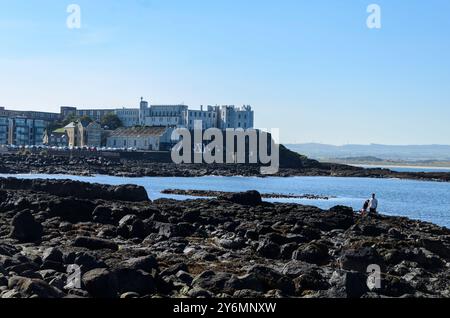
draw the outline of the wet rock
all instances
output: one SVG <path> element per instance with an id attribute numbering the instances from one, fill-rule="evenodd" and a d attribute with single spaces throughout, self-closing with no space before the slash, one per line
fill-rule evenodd
<path id="1" fill-rule="evenodd" d="M 12 238 L 16 239 L 21 242 L 25 243 L 26 242 L 35 242 L 41 240 L 43 233 L 43 228 L 41 224 L 37 222 L 29 210 L 25 210 L 18 213 L 12 220 L 11 225 L 12 227 L 10 235 Z"/>

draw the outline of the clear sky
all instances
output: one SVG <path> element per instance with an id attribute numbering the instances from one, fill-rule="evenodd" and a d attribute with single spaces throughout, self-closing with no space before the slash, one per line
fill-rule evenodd
<path id="1" fill-rule="evenodd" d="M 141 95 L 153 103 L 185 103 L 197 109 L 201 104 L 251 104 L 255 110 L 256 127 L 279 128 L 282 142 L 421 144 L 450 144 L 450 4 L 448 0 L 157 0 L 0 0 L 0 105 L 12 109 L 26 109 L 58 111 L 61 105 L 96 107 L 137 106 Z M 71 2 L 81 6 L 81 29 L 70 29 L 66 27 L 67 7 Z M 373 3 L 380 4 L 382 29 L 367 29 L 367 6 Z"/>

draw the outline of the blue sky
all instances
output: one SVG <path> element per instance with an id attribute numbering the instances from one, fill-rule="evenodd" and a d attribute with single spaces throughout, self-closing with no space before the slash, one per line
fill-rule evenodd
<path id="1" fill-rule="evenodd" d="M 154 0 L 70 0 L 0 0 L 0 105 L 8 108 L 58 111 L 61 105 L 100 107 L 136 106 L 141 95 L 154 103 L 185 103 L 196 108 L 203 104 L 252 104 L 256 112 L 256 126 L 263 128 L 279 128 L 282 142 L 421 144 L 450 144 L 450 1 L 446 0 L 314 0 Z M 373 3 L 379 4 L 382 11 L 382 29 L 374 30 L 366 28 L 367 6 Z M 66 27 L 66 8 L 71 2 L 81 6 L 81 30 L 71 30 Z"/>

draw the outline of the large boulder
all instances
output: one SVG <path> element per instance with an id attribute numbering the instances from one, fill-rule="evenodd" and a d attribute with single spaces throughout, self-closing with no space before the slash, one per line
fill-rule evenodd
<path id="1" fill-rule="evenodd" d="M 23 297 L 27 297 L 36 296 L 40 298 L 60 298 L 64 297 L 64 293 L 60 290 L 55 287 L 50 285 L 46 282 L 40 279 L 34 279 L 23 277 L 16 276 L 9 279 L 8 283 L 8 287 L 15 290 L 20 293 Z"/>
<path id="2" fill-rule="evenodd" d="M 82 281 L 86 289 L 92 297 L 99 298 L 116 298 L 118 295 L 118 290 L 119 290 L 117 278 L 115 274 L 110 272 L 106 269 L 93 269 L 82 276 Z"/>
<path id="3" fill-rule="evenodd" d="M 143 296 L 153 294 L 156 290 L 156 284 L 154 279 L 152 275 L 142 270 L 137 270 L 129 268 L 119 268 L 114 273 L 117 279 L 118 287 L 120 293 L 133 292 Z"/>
<path id="4" fill-rule="evenodd" d="M 11 230 L 10 237 L 16 239 L 23 243 L 40 241 L 42 237 L 43 233 L 43 228 L 41 224 L 37 222 L 29 210 L 25 210 L 16 214 L 12 220 L 11 225 Z"/>
<path id="5" fill-rule="evenodd" d="M 97 184 L 67 180 L 59 180 L 23 179 L 8 178 L 0 180 L 0 187 L 4 189 L 19 190 L 29 190 L 43 192 L 61 197 L 73 196 L 82 199 L 91 199 L 113 200 L 133 202 L 149 201 L 148 195 L 144 187 L 135 185 L 120 185 L 116 186 Z"/>

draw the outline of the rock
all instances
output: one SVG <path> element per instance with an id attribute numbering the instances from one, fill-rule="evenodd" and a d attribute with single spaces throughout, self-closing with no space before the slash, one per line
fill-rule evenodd
<path id="1" fill-rule="evenodd" d="M 237 250 L 242 248 L 245 246 L 245 242 L 242 238 L 238 237 L 234 237 L 236 238 L 225 239 L 227 238 L 221 239 L 219 240 L 218 244 L 222 247 L 226 249 Z"/>
<path id="2" fill-rule="evenodd" d="M 354 212 L 352 208 L 345 206 L 335 206 L 328 210 L 330 211 L 330 212 L 342 214 L 348 216 L 353 216 L 354 214 Z"/>
<path id="3" fill-rule="evenodd" d="M 96 207 L 96 204 L 90 201 L 71 197 L 66 198 L 62 198 L 49 202 L 48 209 L 49 213 L 51 217 L 58 217 L 65 221 L 72 223 L 87 222 L 91 221 L 93 216 L 93 212 Z"/>
<path id="4" fill-rule="evenodd" d="M 191 285 L 193 280 L 193 277 L 188 273 L 184 271 L 178 271 L 175 276 L 181 281 L 186 284 L 189 285 Z"/>
<path id="5" fill-rule="evenodd" d="M 239 290 L 251 290 L 259 292 L 264 292 L 264 286 L 262 282 L 258 279 L 257 275 L 252 273 L 241 276 L 233 276 L 226 282 L 224 287 L 224 291 L 227 292 L 233 293 Z"/>
<path id="6" fill-rule="evenodd" d="M 43 263 L 51 261 L 49 262 L 63 263 L 63 253 L 57 248 L 49 248 L 44 251 L 42 259 Z"/>
<path id="7" fill-rule="evenodd" d="M 147 193 L 144 187 L 133 185 L 123 185 L 113 186 L 65 180 L 53 180 L 49 179 L 45 180 L 39 179 L 19 179 L 9 178 L 7 179 L 2 179 L 2 187 L 6 189 L 23 190 L 29 190 L 46 193 L 61 197 L 67 197 L 68 194 L 74 197 L 85 199 L 91 199 L 113 200 L 133 202 L 149 201 Z"/>
<path id="8" fill-rule="evenodd" d="M 215 297 L 214 296 L 214 294 L 204 289 L 197 287 L 195 287 L 190 290 L 189 291 L 187 295 L 188 296 L 192 298 L 207 298 L 207 299 Z"/>
<path id="9" fill-rule="evenodd" d="M 365 274 L 356 272 L 335 271 L 330 279 L 329 283 L 332 287 L 328 290 L 330 297 L 341 298 L 360 298 L 366 293 L 370 291 L 367 285 L 367 277 Z"/>
<path id="10" fill-rule="evenodd" d="M 73 246 L 79 247 L 83 247 L 91 250 L 95 250 L 108 249 L 115 251 L 119 250 L 118 249 L 118 245 L 112 241 L 104 239 L 89 237 L 80 236 L 75 239 Z"/>
<path id="11" fill-rule="evenodd" d="M 156 285 L 153 276 L 141 270 L 137 270 L 128 268 L 117 269 L 114 273 L 117 278 L 118 286 L 118 291 L 121 293 L 130 292 L 134 292 L 140 295 L 148 295 L 154 293 L 156 290 Z"/>
<path id="12" fill-rule="evenodd" d="M 88 253 L 82 252 L 81 253 L 77 253 L 74 258 L 73 263 L 81 267 L 82 272 L 87 272 L 94 269 L 99 268 L 106 268 L 106 266 L 103 261 L 98 260 L 92 255 Z"/>
<path id="13" fill-rule="evenodd" d="M 35 295 L 40 298 L 60 298 L 64 297 L 64 293 L 60 290 L 50 285 L 44 281 L 40 279 L 33 279 L 22 277 L 15 276 L 9 279 L 8 284 L 8 289 L 15 289 L 19 293 L 25 297 L 30 297 Z"/>
<path id="14" fill-rule="evenodd" d="M 239 193 L 225 194 L 223 195 L 218 198 L 220 200 L 224 200 L 232 202 L 238 204 L 250 206 L 256 206 L 262 204 L 262 199 L 260 193 L 256 191 L 248 191 L 246 192 Z"/>
<path id="15" fill-rule="evenodd" d="M 297 250 L 293 253 L 292 258 L 294 260 L 304 261 L 309 263 L 316 264 L 321 264 L 328 261 L 329 257 L 328 251 L 328 247 L 322 243 L 314 242 L 316 243 L 311 243 L 303 245 Z"/>
<path id="16" fill-rule="evenodd" d="M 117 277 L 112 273 L 106 269 L 94 269 L 83 275 L 82 281 L 86 289 L 92 297 L 99 298 L 116 298 L 119 290 L 118 285 Z"/>
<path id="17" fill-rule="evenodd" d="M 173 224 L 167 223 L 163 223 L 157 222 L 154 227 L 158 230 L 159 234 L 159 235 L 163 236 L 167 238 L 180 237 L 185 237 L 193 234 L 195 230 L 190 224 L 186 223 Z"/>
<path id="18" fill-rule="evenodd" d="M 125 215 L 119 222 L 119 226 L 129 225 L 130 226 L 136 221 L 138 220 L 138 217 L 135 215 Z"/>
<path id="19" fill-rule="evenodd" d="M 294 279 L 294 282 L 296 289 L 297 294 L 300 294 L 305 291 L 310 291 L 327 290 L 329 287 L 329 283 L 315 270 L 309 270 L 301 275 Z"/>
<path id="20" fill-rule="evenodd" d="M 245 238 L 246 238 L 253 241 L 257 241 L 259 238 L 259 236 L 257 232 L 253 230 L 247 230 L 245 234 Z"/>
<path id="21" fill-rule="evenodd" d="M 184 263 L 179 263 L 174 265 L 173 265 L 168 268 L 167 268 L 160 273 L 160 276 L 164 277 L 165 276 L 169 276 L 174 275 L 180 271 L 188 272 L 188 268 L 186 264 Z"/>
<path id="22" fill-rule="evenodd" d="M 255 265 L 248 270 L 248 274 L 253 274 L 261 283 L 265 291 L 268 291 L 274 289 L 278 289 L 287 294 L 292 295 L 295 291 L 295 287 L 293 281 L 289 278 L 270 268 L 260 265 Z"/>
<path id="23" fill-rule="evenodd" d="M 198 222 L 200 219 L 200 214 L 201 214 L 199 210 L 191 210 L 184 212 L 181 218 L 184 222 L 193 223 Z"/>
<path id="24" fill-rule="evenodd" d="M 260 256 L 272 259 L 276 259 L 279 258 L 280 254 L 280 249 L 279 245 L 274 243 L 269 240 L 263 240 L 259 245 L 257 249 L 257 252 Z"/>
<path id="25" fill-rule="evenodd" d="M 420 239 L 420 244 L 426 249 L 447 260 L 450 260 L 450 244 L 446 245 L 445 245 L 443 241 L 430 239 L 422 239 L 421 241 Z"/>
<path id="26" fill-rule="evenodd" d="M 122 265 L 124 268 L 128 268 L 136 270 L 142 270 L 146 272 L 151 273 L 152 271 L 153 270 L 158 268 L 158 263 L 156 259 L 153 255 L 149 255 L 147 256 L 130 259 L 123 262 Z"/>
<path id="27" fill-rule="evenodd" d="M 15 255 L 15 254 L 19 253 L 20 250 L 13 245 L 8 244 L 4 243 L 0 243 L 0 255 L 11 256 Z"/>
<path id="28" fill-rule="evenodd" d="M 138 293 L 132 292 L 126 292 L 128 293 L 124 293 L 119 297 L 122 299 L 133 299 L 140 298 L 140 295 Z"/>
<path id="29" fill-rule="evenodd" d="M 16 214 L 16 215 L 12 220 L 12 229 L 10 235 L 13 238 L 23 243 L 31 242 L 35 242 L 41 240 L 43 233 L 43 228 L 41 224 L 37 222 L 29 210 L 25 210 Z"/>
<path id="30" fill-rule="evenodd" d="M 225 273 L 216 273 L 213 271 L 206 271 L 195 277 L 193 281 L 192 280 L 192 285 L 215 293 L 220 293 L 224 288 L 226 282 L 231 278 L 231 274 Z"/>
<path id="31" fill-rule="evenodd" d="M 112 215 L 112 211 L 110 207 L 104 206 L 97 206 L 92 213 L 92 217 L 93 221 L 102 224 L 109 224 L 113 225 L 114 224 L 114 220 Z"/>
<path id="32" fill-rule="evenodd" d="M 246 299 L 244 298 L 253 299 L 261 299 L 263 295 L 261 292 L 258 292 L 254 290 L 250 290 L 245 289 L 241 290 L 237 290 L 233 295 L 233 298 L 238 299 Z"/>
<path id="33" fill-rule="evenodd" d="M 350 250 L 344 251 L 342 255 L 339 259 L 342 267 L 342 269 L 360 272 L 366 274 L 368 266 L 373 264 L 381 266 L 383 262 L 383 260 L 375 249 L 371 247 L 365 247 L 357 250 L 352 249 Z"/>

